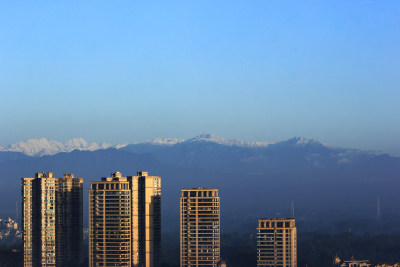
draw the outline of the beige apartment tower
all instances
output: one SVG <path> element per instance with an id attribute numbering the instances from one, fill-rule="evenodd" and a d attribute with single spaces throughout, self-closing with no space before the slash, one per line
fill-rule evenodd
<path id="1" fill-rule="evenodd" d="M 132 176 L 122 177 L 121 173 L 115 172 L 109 177 L 104 177 L 100 182 L 91 182 L 89 193 L 89 266 L 93 267 L 98 266 L 141 266 L 148 267 L 159 266 L 159 259 L 161 240 L 161 178 L 157 176 L 148 176 L 148 172 L 138 172 L 138 176 Z"/>
<path id="2" fill-rule="evenodd" d="M 218 189 L 210 189 L 198 187 L 194 187 L 191 189 L 182 189 L 180 201 L 180 267 L 193 266 L 216 266 L 220 258 L 220 200 L 218 194 Z"/>
<path id="3" fill-rule="evenodd" d="M 22 178 L 22 201 L 24 266 L 28 267 L 45 266 L 78 266 L 81 260 L 83 232 L 83 178 L 76 178 L 71 174 L 65 174 L 63 178 L 54 178 L 52 172 L 44 173 L 36 173 L 35 178 Z"/>
<path id="4" fill-rule="evenodd" d="M 295 225 L 295 219 L 287 218 L 281 218 L 277 219 L 259 219 L 257 231 L 257 267 L 297 267 L 297 233 Z"/>

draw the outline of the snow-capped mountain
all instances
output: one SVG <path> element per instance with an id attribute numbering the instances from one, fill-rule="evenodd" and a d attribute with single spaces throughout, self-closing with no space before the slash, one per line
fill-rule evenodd
<path id="1" fill-rule="evenodd" d="M 188 143 L 193 142 L 210 142 L 229 146 L 250 147 L 258 147 L 258 146 L 262 147 L 266 147 L 271 144 L 276 143 L 274 142 L 261 142 L 251 141 L 251 142 L 234 139 L 226 139 L 212 134 L 208 134 L 206 133 L 197 136 L 186 141 L 184 141 Z"/>
<path id="2" fill-rule="evenodd" d="M 335 149 L 335 147 L 314 140 L 301 137 L 295 137 L 285 141 L 273 142 L 246 141 L 235 139 L 227 139 L 211 134 L 206 133 L 186 140 L 183 138 L 156 138 L 149 142 L 118 144 L 114 146 L 108 143 L 89 143 L 82 138 L 74 138 L 63 143 L 53 140 L 49 140 L 45 138 L 35 139 L 30 139 L 25 142 L 20 142 L 4 147 L 0 147 L 0 151 L 21 152 L 29 156 L 36 156 L 53 155 L 62 152 L 70 152 L 74 150 L 83 150 L 94 151 L 100 149 L 114 148 L 137 153 L 151 153 L 155 150 L 164 150 L 168 148 L 174 148 L 179 149 L 186 146 L 214 144 L 235 148 L 250 149 L 263 149 L 281 147 L 317 147 Z M 353 150 L 351 154 L 355 152 Z"/>
<path id="3" fill-rule="evenodd" d="M 21 152 L 27 155 L 32 156 L 36 156 L 53 155 L 62 152 L 70 152 L 74 150 L 87 150 L 92 151 L 111 147 L 111 144 L 105 143 L 98 144 L 93 142 L 94 143 L 89 143 L 82 138 L 74 138 L 69 140 L 64 143 L 59 142 L 54 140 L 49 140 L 45 138 L 38 139 L 30 139 L 25 142 L 19 142 L 15 144 L 12 144 L 6 147 L 0 147 L 0 151 Z"/>
<path id="4" fill-rule="evenodd" d="M 29 156 L 38 156 L 53 155 L 62 152 L 70 152 L 74 150 L 87 150 L 92 151 L 114 147 L 120 149 L 130 145 L 145 145 L 168 146 L 185 143 L 208 142 L 227 146 L 250 147 L 265 147 L 276 142 L 265 142 L 245 141 L 234 139 L 227 139 L 211 134 L 202 134 L 187 140 L 183 138 L 156 138 L 149 142 L 125 144 L 117 144 L 115 147 L 108 143 L 104 143 L 98 144 L 93 142 L 89 143 L 82 138 L 74 138 L 63 143 L 53 140 L 49 140 L 45 138 L 35 139 L 31 139 L 6 146 L 7 147 L 0 147 L 0 151 L 21 152 Z"/>
<path id="5" fill-rule="evenodd" d="M 175 144 L 184 142 L 186 140 L 183 138 L 157 138 L 148 143 L 151 143 L 149 144 L 162 145 L 175 145 Z"/>

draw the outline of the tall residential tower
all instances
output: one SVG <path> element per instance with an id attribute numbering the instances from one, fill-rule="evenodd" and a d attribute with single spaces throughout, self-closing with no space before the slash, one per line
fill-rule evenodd
<path id="1" fill-rule="evenodd" d="M 193 266 L 216 266 L 220 258 L 220 200 L 218 194 L 218 189 L 210 189 L 198 187 L 194 187 L 191 189 L 182 189 L 180 201 L 180 267 Z"/>
<path id="2" fill-rule="evenodd" d="M 65 174 L 63 178 L 54 178 L 52 172 L 42 173 L 36 173 L 35 178 L 22 178 L 22 201 L 24 258 L 24 266 L 28 266 L 32 267 L 39 266 L 68 266 L 79 265 L 81 260 L 83 231 L 83 204 L 82 200 L 83 178 L 76 178 L 71 174 Z"/>
<path id="3" fill-rule="evenodd" d="M 295 225 L 295 219 L 289 218 L 280 218 L 278 219 L 259 219 L 258 223 L 257 234 L 257 267 L 297 267 L 297 233 Z"/>
<path id="4" fill-rule="evenodd" d="M 89 193 L 89 266 L 144 266 L 148 267 L 159 266 L 159 260 L 161 237 L 161 178 L 156 176 L 148 176 L 148 172 L 138 172 L 137 176 L 122 177 L 121 173 L 115 172 L 109 177 L 104 177 L 100 182 L 91 182 Z"/>

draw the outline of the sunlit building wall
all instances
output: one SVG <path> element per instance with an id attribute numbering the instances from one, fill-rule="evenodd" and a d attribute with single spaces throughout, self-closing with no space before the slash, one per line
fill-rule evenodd
<path id="1" fill-rule="evenodd" d="M 138 172 L 136 176 L 128 176 L 128 181 L 130 182 L 132 193 L 132 254 L 133 266 L 160 266 L 161 234 L 161 178 L 157 176 L 148 176 L 148 172 Z"/>
<path id="2" fill-rule="evenodd" d="M 148 267 L 159 266 L 159 259 L 161 239 L 161 178 L 157 176 L 148 176 L 148 172 L 138 172 L 137 176 L 122 177 L 121 173 L 116 172 L 110 177 L 105 177 L 99 182 L 91 182 L 91 186 L 89 192 L 89 266 L 111 266 L 118 263 L 118 266 L 144 266 Z"/>
<path id="3" fill-rule="evenodd" d="M 71 174 L 64 175 L 64 178 L 54 178 L 52 172 L 46 173 L 37 173 L 35 178 L 22 178 L 22 199 L 24 266 L 66 266 L 79 265 L 81 260 L 83 232 L 82 234 L 83 213 L 82 190 L 83 178 L 76 178 Z"/>
<path id="4" fill-rule="evenodd" d="M 220 201 L 217 189 L 211 189 L 195 187 L 193 189 L 181 189 L 180 206 L 180 263 L 181 267 L 192 266 L 216 266 L 220 258 Z"/>
<path id="5" fill-rule="evenodd" d="M 89 266 L 131 266 L 131 192 L 129 183 L 126 177 L 121 177 L 121 173 L 112 173 L 112 177 L 104 177 L 100 182 L 91 182 L 89 193 Z"/>
<path id="6" fill-rule="evenodd" d="M 257 231 L 257 267 L 297 267 L 297 231 L 295 225 L 295 219 L 285 218 L 281 218 L 277 219 L 259 219 Z"/>

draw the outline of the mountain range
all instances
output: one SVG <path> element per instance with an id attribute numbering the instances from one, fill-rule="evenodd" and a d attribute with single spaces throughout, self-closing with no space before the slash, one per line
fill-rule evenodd
<path id="1" fill-rule="evenodd" d="M 25 142 L 20 142 L 6 146 L 7 147 L 0 147 L 0 151 L 7 152 L 20 152 L 25 154 L 29 156 L 37 156 L 52 155 L 63 152 L 70 152 L 74 150 L 85 150 L 94 151 L 99 149 L 103 149 L 110 148 L 112 144 L 104 143 L 98 144 L 93 142 L 89 144 L 82 138 L 74 138 L 69 140 L 64 143 L 59 142 L 54 140 L 49 140 L 45 138 L 41 138 L 39 139 L 30 139 Z"/>
<path id="2" fill-rule="evenodd" d="M 74 150 L 79 150 L 86 151 L 84 150 L 92 151 L 109 148 L 123 148 L 129 144 L 120 144 L 113 146 L 108 143 L 104 143 L 98 144 L 94 142 L 89 143 L 82 138 L 74 138 L 63 143 L 53 140 L 49 140 L 45 138 L 41 138 L 39 139 L 30 139 L 24 142 L 23 141 L 3 147 L 0 146 L 0 151 L 7 152 L 20 152 L 30 156 L 39 156 L 52 155 L 63 152 L 70 152 Z M 253 147 L 265 147 L 274 142 L 250 142 L 233 139 L 226 139 L 210 134 L 202 134 L 186 141 L 184 138 L 157 138 L 150 142 L 141 143 L 147 145 L 163 145 L 168 146 L 186 142 L 206 141 L 230 146 Z"/>
<path id="3" fill-rule="evenodd" d="M 290 202 L 294 201 L 296 208 L 296 218 L 308 225 L 319 225 L 324 220 L 335 221 L 345 218 L 365 218 L 374 219 L 376 215 L 376 198 L 380 197 L 382 205 L 382 214 L 400 217 L 397 203 L 400 203 L 400 158 L 388 155 L 335 147 L 302 137 L 297 137 L 279 142 L 250 142 L 226 139 L 209 134 L 203 134 L 190 139 L 156 139 L 150 142 L 112 146 L 108 144 L 90 144 L 80 138 L 61 143 L 51 140 L 41 139 L 18 143 L 1 149 L 0 154 L 0 216 L 16 216 L 15 201 L 20 203 L 21 177 L 32 177 L 36 172 L 53 171 L 57 177 L 69 172 L 84 178 L 85 210 L 87 206 L 87 192 L 90 181 L 95 181 L 115 171 L 121 171 L 123 175 L 135 175 L 137 171 L 149 171 L 149 175 L 156 175 L 162 177 L 163 228 L 172 231 L 179 229 L 178 217 L 180 189 L 195 186 L 219 188 L 221 198 L 222 222 L 227 230 L 235 231 L 249 224 L 253 227 L 259 217 L 290 216 Z"/>

